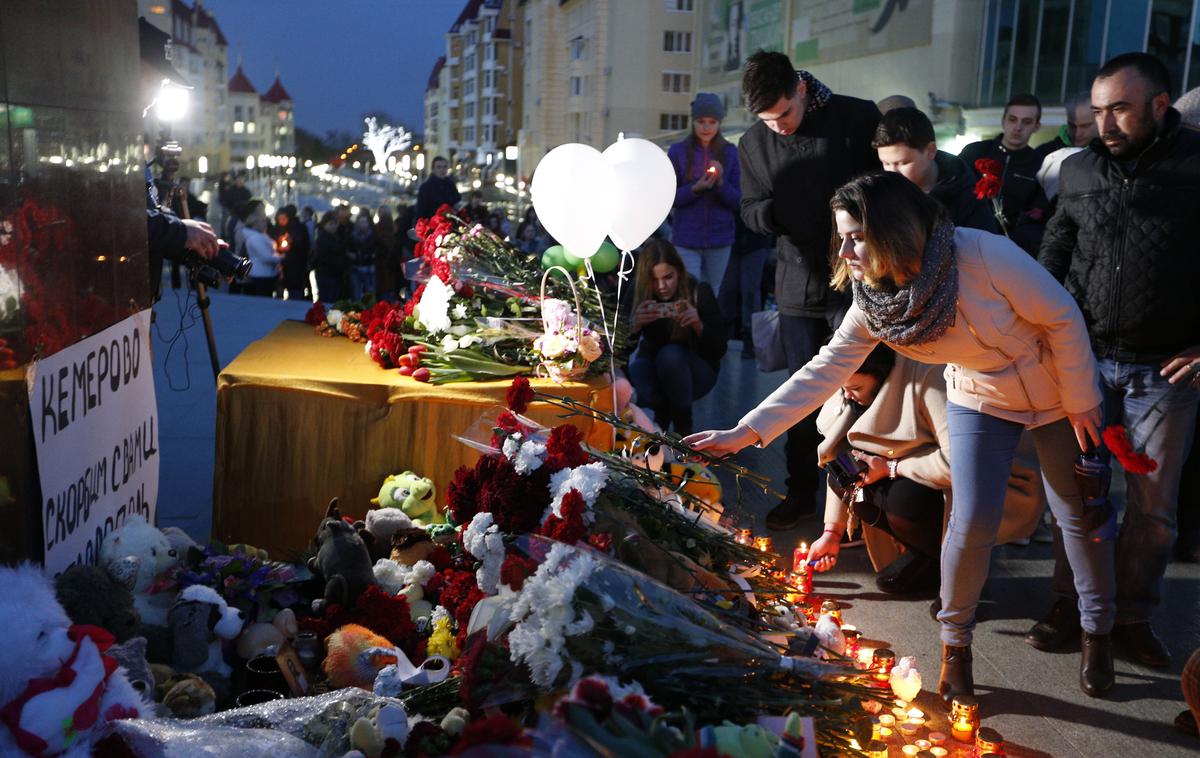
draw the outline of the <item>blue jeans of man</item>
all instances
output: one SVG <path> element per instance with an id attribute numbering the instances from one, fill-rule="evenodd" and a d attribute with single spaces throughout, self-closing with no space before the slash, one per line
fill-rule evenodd
<path id="1" fill-rule="evenodd" d="M 1014 454 L 1023 426 L 948 402 L 947 407 L 953 506 L 942 547 L 941 638 L 946 645 L 963 646 L 971 644 L 978 601 L 988 574 L 990 557 L 1002 518 L 1005 497 Z M 1065 551 L 1075 571 L 1074 579 L 1084 630 L 1094 634 L 1109 634 L 1115 618 L 1115 582 L 1112 541 L 1092 542 L 1074 475 L 1074 464 L 1080 450 L 1070 423 L 1065 419 L 1030 430 L 1040 462 L 1049 506 L 1063 529 Z"/>
<path id="2" fill-rule="evenodd" d="M 686 271 L 699 281 L 708 283 L 715 294 L 719 294 L 727 265 L 729 261 L 732 245 L 697 248 L 691 248 L 680 246 L 675 247 L 684 263 Z"/>
<path id="3" fill-rule="evenodd" d="M 693 402 L 710 392 L 715 385 L 717 374 L 711 366 L 694 351 L 681 344 L 668 344 L 656 349 L 646 344 L 641 344 L 629 364 L 629 375 L 636 390 L 639 405 L 654 409 L 677 411 L 690 410 Z M 665 428 L 664 419 L 655 419 Z"/>
<path id="4" fill-rule="evenodd" d="M 375 266 L 353 266 L 351 269 L 351 286 L 352 292 L 351 297 L 355 300 L 362 300 L 367 293 L 374 295 L 376 290 Z"/>
<path id="5" fill-rule="evenodd" d="M 740 327 L 743 334 L 749 334 L 751 326 L 751 315 L 762 309 L 762 279 L 766 261 L 773 251 L 773 248 L 762 248 L 731 257 L 719 293 L 719 303 L 723 318 L 730 324 L 736 323 L 740 314 Z"/>
<path id="6" fill-rule="evenodd" d="M 1185 383 L 1172 385 L 1161 375 L 1157 364 L 1131 364 L 1105 359 L 1098 361 L 1106 427 L 1116 424 L 1125 425 L 1134 444 L 1158 463 L 1156 470 L 1146 474 L 1125 474 L 1127 504 L 1116 542 L 1116 624 L 1149 622 L 1161 598 L 1161 583 L 1174 545 L 1181 474 L 1194 438 L 1200 392 Z M 1060 596 L 1073 597 L 1072 565 L 1064 559 L 1063 541 L 1055 529 L 1055 566 L 1051 589 Z"/>

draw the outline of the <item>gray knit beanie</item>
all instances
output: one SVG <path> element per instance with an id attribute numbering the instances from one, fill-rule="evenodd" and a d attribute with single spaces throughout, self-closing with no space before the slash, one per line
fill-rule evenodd
<path id="1" fill-rule="evenodd" d="M 1194 127 L 1200 127 L 1200 86 L 1185 93 L 1175 102 L 1174 107 L 1180 114 L 1183 123 Z"/>
<path id="2" fill-rule="evenodd" d="M 691 105 L 691 114 L 693 119 L 697 119 L 707 117 L 714 118 L 719 121 L 723 120 L 726 112 L 724 105 L 719 96 L 713 93 L 702 92 L 697 94 Z"/>

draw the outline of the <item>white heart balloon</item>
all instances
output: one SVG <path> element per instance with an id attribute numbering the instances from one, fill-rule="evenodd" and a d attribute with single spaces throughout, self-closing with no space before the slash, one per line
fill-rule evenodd
<path id="1" fill-rule="evenodd" d="M 569 143 L 555 148 L 545 155 L 539 163 L 532 178 L 531 198 L 539 220 L 548 232 L 571 253 L 580 258 L 588 258 L 595 254 L 604 241 L 614 217 L 616 195 L 612 170 L 600 152 L 588 145 Z"/>
<path id="2" fill-rule="evenodd" d="M 608 235 L 621 250 L 635 250 L 665 221 L 673 205 L 677 186 L 674 168 L 666 153 L 654 143 L 638 138 L 619 139 L 603 152 L 604 159 L 613 170 L 616 187 L 615 192 L 616 207 L 612 222 L 608 228 Z"/>

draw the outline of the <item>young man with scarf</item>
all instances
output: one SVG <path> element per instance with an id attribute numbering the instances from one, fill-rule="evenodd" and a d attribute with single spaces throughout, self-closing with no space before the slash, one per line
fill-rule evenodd
<path id="1" fill-rule="evenodd" d="M 742 185 L 741 215 L 746 225 L 758 234 L 777 235 L 775 293 L 789 374 L 801 369 L 816 354 L 830 331 L 839 325 L 849 302 L 829 289 L 831 223 L 828 205 L 836 189 L 853 176 L 881 167 L 871 141 L 881 113 L 873 102 L 834 94 L 807 71 L 797 71 L 784 53 L 760 51 L 746 60 L 741 87 L 746 107 L 759 118 L 737 143 Z M 775 530 L 793 529 L 804 515 L 815 512 L 818 475 L 816 452 L 820 439 L 813 416 L 802 420 L 789 431 L 786 449 L 788 476 L 786 498 L 766 516 L 768 528 Z"/>

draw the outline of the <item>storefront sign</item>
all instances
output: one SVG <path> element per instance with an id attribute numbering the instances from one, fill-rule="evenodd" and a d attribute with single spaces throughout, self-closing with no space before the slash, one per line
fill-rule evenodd
<path id="1" fill-rule="evenodd" d="M 146 310 L 31 365 L 29 376 L 31 414 L 43 501 L 42 511 L 44 563 L 48 572 L 56 576 L 72 564 L 95 564 L 102 539 L 132 516 L 143 517 L 153 524 L 158 490 L 159 463 L 157 407 L 150 355 L 150 310 Z"/>

